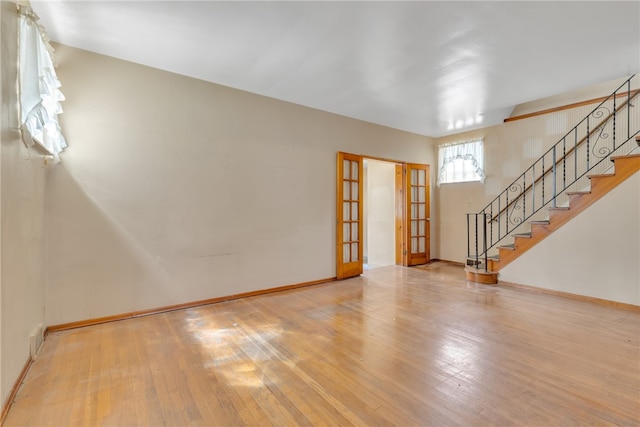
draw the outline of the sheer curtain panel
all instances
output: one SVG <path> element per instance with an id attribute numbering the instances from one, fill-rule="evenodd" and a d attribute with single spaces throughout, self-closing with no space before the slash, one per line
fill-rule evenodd
<path id="1" fill-rule="evenodd" d="M 65 99 L 60 89 L 61 85 L 56 75 L 52 58 L 52 50 L 43 28 L 38 23 L 38 17 L 29 6 L 19 5 L 19 77 L 21 129 L 24 142 L 28 145 L 38 144 L 53 156 L 55 160 L 59 160 L 59 154 L 67 145 L 58 121 L 58 114 L 62 113 L 61 101 Z"/>
<path id="2" fill-rule="evenodd" d="M 483 139 L 475 140 L 443 145 L 439 146 L 439 157 L 438 161 L 439 165 L 438 184 L 447 183 L 478 181 L 484 181 L 485 174 L 483 170 Z"/>

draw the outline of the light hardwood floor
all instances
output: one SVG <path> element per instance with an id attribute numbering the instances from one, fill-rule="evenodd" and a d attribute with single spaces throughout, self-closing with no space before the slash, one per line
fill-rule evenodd
<path id="1" fill-rule="evenodd" d="M 640 313 L 629 310 L 509 287 L 474 287 L 465 283 L 463 268 L 442 264 L 431 269 L 388 267 L 367 270 L 360 278 L 50 334 L 17 395 L 4 425 L 55 426 L 83 425 L 138 426 L 342 425 L 453 426 L 555 426 L 603 425 L 636 426 L 640 424 Z"/>

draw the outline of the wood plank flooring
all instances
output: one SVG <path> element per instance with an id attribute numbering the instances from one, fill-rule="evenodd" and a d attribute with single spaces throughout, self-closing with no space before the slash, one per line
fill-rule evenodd
<path id="1" fill-rule="evenodd" d="M 444 264 L 428 269 L 385 267 L 368 270 L 359 278 L 50 334 L 26 377 L 6 418 L 5 426 L 245 426 L 249 425 L 306 426 L 521 426 L 640 425 L 640 314 L 628 310 L 514 288 L 468 285 L 462 267 Z"/>

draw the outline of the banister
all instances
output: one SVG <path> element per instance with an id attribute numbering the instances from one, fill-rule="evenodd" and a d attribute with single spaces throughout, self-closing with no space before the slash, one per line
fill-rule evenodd
<path id="1" fill-rule="evenodd" d="M 467 239 L 468 258 L 473 260 L 476 267 L 481 259 L 486 270 L 488 252 L 522 224 L 550 203 L 552 207 L 557 207 L 557 198 L 564 194 L 575 184 L 604 161 L 612 156 L 627 150 L 627 143 L 640 133 L 638 126 L 640 116 L 631 113 L 631 101 L 639 95 L 640 89 L 631 89 L 631 81 L 638 88 L 637 76 L 633 75 L 601 102 L 512 182 L 486 206 L 476 214 L 467 214 Z M 623 97 L 627 98 L 618 106 L 616 100 Z M 479 217 L 483 222 L 481 230 L 478 222 Z M 627 119 L 616 121 L 617 118 L 625 118 L 625 114 Z M 586 143 L 586 151 L 581 149 Z M 627 108 L 626 113 L 620 111 Z"/>
<path id="2" fill-rule="evenodd" d="M 571 148 L 559 159 L 550 167 L 546 169 L 543 173 L 524 189 L 521 194 L 524 195 L 557 166 L 564 161 L 568 157 L 589 138 L 603 127 L 614 115 L 628 104 L 640 92 L 640 88 L 636 90 L 630 91 L 626 101 L 619 106 L 605 118 L 585 136 Z M 561 142 L 575 130 L 585 120 L 583 119 L 580 123 L 573 128 L 537 160 L 534 164 L 539 160 L 548 154 Z M 503 208 L 495 215 L 491 217 L 490 221 L 494 221 L 515 203 L 519 200 L 516 198 Z M 507 189 L 526 175 L 526 173 L 534 166 L 532 165 L 507 187 Z M 589 115 L 593 114 L 597 109 L 601 107 L 602 103 L 601 102 L 596 109 L 589 113 Z M 486 210 L 490 205 L 490 204 L 485 207 Z"/>

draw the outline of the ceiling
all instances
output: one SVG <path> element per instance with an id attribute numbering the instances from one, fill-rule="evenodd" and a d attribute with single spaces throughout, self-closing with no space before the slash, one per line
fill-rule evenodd
<path id="1" fill-rule="evenodd" d="M 432 137 L 499 123 L 519 104 L 631 75 L 640 71 L 640 1 L 492 2 L 418 1 L 409 2 L 271 1 L 98 1 L 30 1 L 52 41 L 334 113 Z"/>

